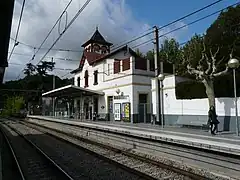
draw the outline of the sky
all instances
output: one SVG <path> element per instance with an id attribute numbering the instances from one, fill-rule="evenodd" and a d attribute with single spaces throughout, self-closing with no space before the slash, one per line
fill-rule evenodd
<path id="1" fill-rule="evenodd" d="M 149 1 L 145 0 L 92 0 L 73 23 L 62 36 L 53 48 L 54 49 L 74 50 L 74 52 L 70 51 L 61 51 L 53 50 L 49 52 L 43 60 L 50 61 L 53 57 L 56 64 L 54 72 L 49 72 L 64 78 L 68 78 L 72 76 L 68 73 L 71 69 L 75 69 L 78 67 L 82 51 L 81 45 L 91 37 L 97 27 L 106 40 L 115 44 L 115 48 L 121 42 L 130 40 L 145 33 L 150 32 L 149 29 L 155 25 L 160 27 L 183 16 L 209 4 L 216 0 L 203 0 L 199 1 L 187 0 L 153 0 Z M 9 66 L 6 70 L 4 81 L 14 80 L 24 77 L 23 70 L 28 62 L 36 64 L 40 61 L 47 50 L 56 40 L 61 32 L 63 31 L 66 24 L 68 24 L 85 2 L 87 0 L 73 0 L 67 11 L 43 45 L 43 49 L 39 50 L 34 59 L 31 58 L 36 51 L 33 47 L 39 47 L 42 42 L 70 0 L 26 0 L 19 33 L 17 40 L 21 43 L 15 47 L 14 52 L 9 60 Z M 164 37 L 160 42 L 166 38 L 174 38 L 180 43 L 189 40 L 195 34 L 203 34 L 206 30 L 217 17 L 217 15 L 211 17 L 172 33 Z M 224 0 L 208 9 L 180 21 L 159 31 L 160 35 L 187 24 L 195 20 L 238 2 L 237 0 Z M 21 7 L 23 0 L 15 0 L 15 4 L 12 25 L 11 37 L 15 38 Z M 130 48 L 142 43 L 153 38 L 153 34 L 151 34 L 129 44 Z M 153 49 L 153 43 L 137 47 L 143 52 Z M 12 49 L 14 42 L 12 39 L 9 45 L 9 53 Z M 21 44 L 23 43 L 32 46 L 31 47 Z"/>

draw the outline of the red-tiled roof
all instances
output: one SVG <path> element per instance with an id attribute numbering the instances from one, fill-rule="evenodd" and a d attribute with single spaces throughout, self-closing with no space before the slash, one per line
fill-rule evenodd
<path id="1" fill-rule="evenodd" d="M 123 51 L 127 51 L 125 52 L 129 51 L 129 53 L 133 56 L 138 57 L 138 56 L 132 49 L 127 47 L 128 46 L 124 46 L 120 48 L 115 51 L 112 52 L 108 54 L 99 54 L 95 52 L 86 52 L 85 50 L 82 56 L 82 60 L 81 58 L 79 68 L 76 69 L 71 72 L 71 73 L 75 73 L 81 71 L 85 61 L 86 58 L 87 60 L 89 64 L 89 65 L 93 65 L 94 63 L 98 63 L 112 56 L 117 53 Z"/>
<path id="2" fill-rule="evenodd" d="M 84 55 L 83 55 L 87 60 L 90 65 L 94 63 L 97 59 L 103 58 L 103 57 L 107 55 L 97 53 L 95 52 L 84 52 Z"/>

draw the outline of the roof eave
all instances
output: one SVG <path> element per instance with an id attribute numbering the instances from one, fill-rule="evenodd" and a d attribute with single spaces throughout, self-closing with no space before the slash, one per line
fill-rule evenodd
<path id="1" fill-rule="evenodd" d="M 111 43 L 106 41 L 104 42 L 99 42 L 101 41 L 97 42 L 99 41 L 95 41 L 91 39 L 89 40 L 83 44 L 82 45 L 81 47 L 85 47 L 91 43 L 95 43 L 94 42 L 101 44 L 110 46 L 114 44 Z"/>
<path id="2" fill-rule="evenodd" d="M 74 74 L 80 72 L 82 70 L 79 68 L 76 69 L 70 72 L 70 74 Z"/>

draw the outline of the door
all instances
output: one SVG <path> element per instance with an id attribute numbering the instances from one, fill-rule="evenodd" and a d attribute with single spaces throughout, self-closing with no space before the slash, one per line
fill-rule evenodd
<path id="1" fill-rule="evenodd" d="M 94 109 L 93 107 L 94 111 L 94 113 L 95 111 L 97 115 L 98 113 L 98 98 L 96 96 L 94 99 Z"/>
<path id="2" fill-rule="evenodd" d="M 113 121 L 114 120 L 113 105 L 113 96 L 108 96 L 108 117 L 109 121 Z"/>
<path id="3" fill-rule="evenodd" d="M 139 121 L 140 122 L 146 123 L 147 119 L 147 94 L 139 94 L 139 103 L 138 107 Z"/>
<path id="4" fill-rule="evenodd" d="M 87 103 L 84 103 L 84 107 L 85 119 L 89 119 L 89 107 Z"/>
<path id="5" fill-rule="evenodd" d="M 92 113 L 93 115 L 92 110 L 92 106 L 90 106 L 89 109 L 89 119 L 92 120 Z"/>

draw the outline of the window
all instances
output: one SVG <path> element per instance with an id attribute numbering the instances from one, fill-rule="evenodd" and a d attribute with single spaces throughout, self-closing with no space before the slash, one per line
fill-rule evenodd
<path id="1" fill-rule="evenodd" d="M 130 68 L 130 58 L 126 58 L 128 59 L 123 59 L 122 62 L 122 67 L 123 67 L 122 71 L 129 70 Z"/>
<path id="2" fill-rule="evenodd" d="M 85 71 L 85 77 L 84 75 L 85 81 L 85 88 L 88 87 L 88 70 Z"/>
<path id="3" fill-rule="evenodd" d="M 81 87 L 80 86 L 80 77 L 78 77 L 77 80 L 77 86 Z"/>
<path id="4" fill-rule="evenodd" d="M 115 60 L 114 63 L 114 74 L 121 72 L 120 71 L 120 60 Z"/>
<path id="5" fill-rule="evenodd" d="M 100 46 L 96 44 L 93 46 L 94 52 L 99 52 L 100 48 Z"/>
<path id="6" fill-rule="evenodd" d="M 94 76 L 94 85 L 97 85 L 98 83 L 98 70 L 95 70 L 93 74 Z"/>
<path id="7" fill-rule="evenodd" d="M 109 77 L 110 73 L 110 64 L 107 64 L 108 66 L 107 72 L 109 73 L 107 73 Z"/>
<path id="8" fill-rule="evenodd" d="M 107 52 L 107 48 L 104 46 L 102 46 L 101 51 L 102 49 L 102 54 L 108 53 Z"/>

